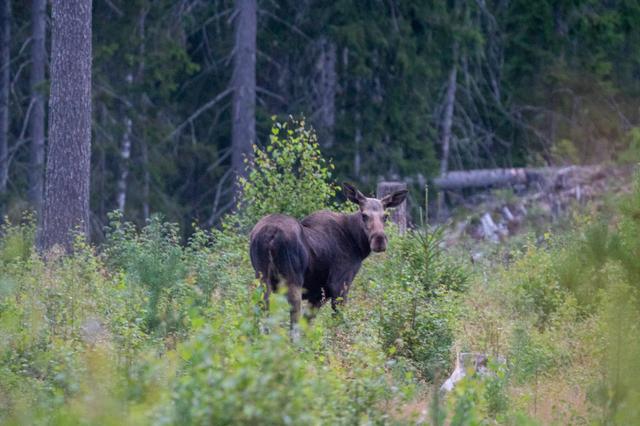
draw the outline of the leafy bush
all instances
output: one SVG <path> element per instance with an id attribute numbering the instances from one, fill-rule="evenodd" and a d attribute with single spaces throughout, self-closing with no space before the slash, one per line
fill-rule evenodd
<path id="1" fill-rule="evenodd" d="M 22 223 L 17 225 L 12 224 L 8 219 L 0 228 L 0 234 L 2 238 L 0 241 L 0 264 L 7 265 L 17 261 L 25 261 L 30 258 L 35 241 L 35 237 L 36 225 L 35 220 L 31 214 L 24 214 Z"/>
<path id="2" fill-rule="evenodd" d="M 308 127 L 304 119 L 291 118 L 285 123 L 275 122 L 272 128 L 269 143 L 264 149 L 254 146 L 254 158 L 250 166 L 248 178 L 240 178 L 242 193 L 238 208 L 239 220 L 246 226 L 251 226 L 268 213 L 282 213 L 301 218 L 315 211 L 329 207 L 338 187 L 330 182 L 333 165 L 322 157 L 314 130 Z"/>
<path id="3" fill-rule="evenodd" d="M 260 331 L 258 314 L 251 306 L 262 296 L 256 290 L 252 303 L 223 302 L 189 342 L 179 347 L 179 355 L 186 361 L 174 391 L 173 399 L 175 406 L 173 422 L 181 424 L 344 424 L 383 423 L 389 414 L 384 413 L 384 402 L 403 397 L 398 390 L 392 389 L 385 377 L 384 357 L 369 343 L 349 345 L 350 358 L 342 358 L 341 354 L 317 350 L 326 344 L 322 324 L 314 324 L 300 346 L 292 345 L 287 332 L 286 299 L 282 296 L 274 294 L 272 317 L 267 319 L 271 332 L 266 334 Z"/>
<path id="4" fill-rule="evenodd" d="M 163 335 L 184 330 L 187 325 L 187 311 L 197 298 L 198 294 L 196 287 L 188 285 L 187 280 L 188 269 L 184 257 L 183 249 L 180 244 L 177 227 L 173 224 L 165 223 L 157 216 L 152 217 L 147 225 L 138 233 L 131 223 L 121 223 L 119 214 L 114 213 L 108 230 L 105 251 L 107 262 L 111 267 L 124 273 L 128 282 L 133 283 L 145 290 L 144 298 L 147 303 L 142 315 L 147 330 L 154 330 Z"/>
<path id="5" fill-rule="evenodd" d="M 551 317 L 563 300 L 564 292 L 555 273 L 553 261 L 553 254 L 543 248 L 537 248 L 529 243 L 525 252 L 520 258 L 515 261 L 513 266 L 503 278 L 509 282 L 509 290 L 513 295 L 514 309 L 523 314 L 532 315 L 538 327 L 544 328 Z"/>
<path id="6" fill-rule="evenodd" d="M 388 232 L 390 239 L 388 252 L 383 259 L 375 258 L 370 260 L 362 279 L 367 283 L 367 291 L 371 293 L 376 303 L 375 308 L 384 345 L 387 349 L 411 361 L 423 377 L 432 380 L 445 372 L 448 368 L 455 320 L 458 312 L 457 296 L 464 290 L 467 282 L 467 276 L 463 268 L 446 257 L 440 247 L 442 231 L 410 230 L 403 236 L 398 235 L 392 227 Z"/>

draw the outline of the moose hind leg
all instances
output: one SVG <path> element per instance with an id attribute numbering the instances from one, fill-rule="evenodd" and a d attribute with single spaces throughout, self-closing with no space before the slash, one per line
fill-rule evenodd
<path id="1" fill-rule="evenodd" d="M 268 313 L 269 311 L 270 302 L 269 302 L 271 291 L 271 285 L 268 283 L 264 283 L 263 304 L 262 306 L 264 311 Z"/>
<path id="2" fill-rule="evenodd" d="M 302 287 L 296 284 L 290 283 L 292 284 L 288 284 L 288 289 L 287 298 L 290 305 L 290 326 L 291 336 L 293 340 L 297 340 L 299 336 L 299 325 L 298 325 L 300 317 L 302 304 Z"/>

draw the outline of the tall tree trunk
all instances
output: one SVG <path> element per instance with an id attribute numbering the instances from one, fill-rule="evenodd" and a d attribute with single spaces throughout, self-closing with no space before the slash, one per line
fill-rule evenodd
<path id="1" fill-rule="evenodd" d="M 440 168 L 440 176 L 443 177 L 448 171 L 448 166 L 451 135 L 457 85 L 457 67 L 455 51 L 458 49 L 454 45 L 454 61 L 451 69 L 449 75 L 447 90 L 446 94 L 444 114 L 442 124 L 442 140 L 441 138 L 442 154 Z M 440 191 L 437 199 L 438 215 L 442 216 L 444 207 L 444 193 Z"/>
<path id="2" fill-rule="evenodd" d="M 89 205 L 91 120 L 92 0 L 54 0 L 52 6 L 51 88 L 49 110 L 49 136 L 41 242 L 41 248 L 46 251 L 56 245 L 60 245 L 68 251 L 72 248 L 74 233 L 78 232 L 88 236 L 89 226 Z"/>
<path id="3" fill-rule="evenodd" d="M 441 176 L 447 173 L 450 147 L 450 143 L 452 131 L 452 124 L 453 118 L 457 84 L 457 65 L 454 63 L 449 74 L 448 85 L 446 94 L 444 114 L 442 125 L 442 136 L 441 140 L 442 150 L 442 155 L 440 167 L 440 174 Z"/>
<path id="4" fill-rule="evenodd" d="M 11 7 L 10 0 L 0 0 L 0 196 L 6 192 L 7 186 L 9 161 L 8 163 L 8 147 L 9 115 L 10 67 L 10 43 L 11 35 L 10 31 L 11 23 Z"/>
<path id="5" fill-rule="evenodd" d="M 120 150 L 120 173 L 117 184 L 117 198 L 118 210 L 123 213 L 124 213 L 126 203 L 127 187 L 127 182 L 129 171 L 129 161 L 131 150 L 132 121 L 127 115 L 124 120 L 125 127 L 122 139 L 122 144 Z"/>
<path id="6" fill-rule="evenodd" d="M 149 166 L 149 155 L 147 141 L 147 130 L 146 126 L 141 126 L 138 140 L 140 147 L 143 176 L 142 202 L 143 217 L 145 224 L 150 217 L 150 186 L 151 178 Z M 150 4 L 142 9 L 139 17 L 138 28 L 140 40 L 139 52 L 138 53 L 140 60 L 138 67 L 137 74 L 135 78 L 138 82 L 144 81 L 145 68 L 146 40 L 146 19 L 150 9 Z M 147 120 L 147 106 L 150 102 L 145 93 L 142 93 L 140 97 L 140 108 L 142 120 Z"/>
<path id="7" fill-rule="evenodd" d="M 323 147 L 332 147 L 334 140 L 335 114 L 335 99 L 337 87 L 337 76 L 336 65 L 337 57 L 336 44 L 324 37 L 322 37 L 319 43 L 319 47 L 320 53 L 316 62 L 315 73 L 313 80 L 313 88 L 316 114 L 317 116 L 315 120 L 318 126 L 320 142 Z"/>
<path id="8" fill-rule="evenodd" d="M 354 155 L 353 170 L 354 176 L 357 180 L 361 180 L 361 153 L 362 131 L 362 127 L 361 116 L 360 111 L 356 111 L 354 119 L 355 126 L 354 145 Z M 355 87 L 355 95 L 356 101 L 359 97 L 360 91 L 360 80 L 356 78 Z"/>
<path id="9" fill-rule="evenodd" d="M 256 0 L 236 0 L 235 36 L 233 72 L 232 79 L 233 94 L 232 107 L 232 167 L 235 177 L 246 176 L 246 169 L 243 158 L 251 156 L 252 147 L 256 140 L 255 127 L 256 81 L 256 57 L 257 43 L 256 39 L 257 27 L 257 7 Z M 236 180 L 235 196 L 238 196 L 237 178 Z"/>
<path id="10" fill-rule="evenodd" d="M 44 180 L 45 134 L 45 107 L 44 90 L 46 54 L 45 44 L 46 12 L 46 0 L 32 0 L 32 22 L 31 71 L 30 84 L 32 108 L 29 126 L 29 131 L 31 139 L 29 176 L 29 201 L 40 219 L 42 207 Z"/>
<path id="11" fill-rule="evenodd" d="M 360 147 L 362 139 L 362 133 L 359 121 L 358 119 L 357 121 L 354 139 L 355 144 L 354 155 L 354 160 L 353 171 L 355 179 L 360 179 L 361 169 L 361 156 Z"/>
<path id="12" fill-rule="evenodd" d="M 149 161 L 148 148 L 146 139 L 143 137 L 140 141 L 140 145 L 142 158 L 143 176 L 142 202 L 143 206 L 143 216 L 145 223 L 150 217 L 150 204 L 149 200 L 150 192 L 150 180 Z"/>

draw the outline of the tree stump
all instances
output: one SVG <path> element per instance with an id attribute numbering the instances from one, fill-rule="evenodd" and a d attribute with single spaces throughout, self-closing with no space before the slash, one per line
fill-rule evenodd
<path id="1" fill-rule="evenodd" d="M 456 359 L 455 368 L 451 375 L 443 384 L 439 391 L 443 393 L 452 391 L 455 385 L 467 375 L 467 369 L 473 373 L 478 373 L 482 374 L 486 371 L 487 363 L 487 355 L 480 353 L 458 353 Z"/>
<path id="2" fill-rule="evenodd" d="M 398 227 L 400 233 L 403 234 L 406 232 L 407 224 L 407 204 L 406 199 L 398 206 L 397 206 L 391 214 L 391 219 Z M 381 199 L 385 196 L 399 190 L 407 189 L 407 184 L 403 182 L 382 181 L 377 184 L 377 198 Z"/>

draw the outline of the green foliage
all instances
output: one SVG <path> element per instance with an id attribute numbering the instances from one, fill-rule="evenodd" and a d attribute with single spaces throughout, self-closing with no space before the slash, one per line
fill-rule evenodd
<path id="1" fill-rule="evenodd" d="M 305 114 L 317 130 L 323 153 L 333 158 L 337 177 L 367 184 L 380 177 L 432 178 L 438 171 L 446 83 L 453 66 L 457 66 L 457 92 L 453 121 L 450 166 L 455 169 L 526 165 L 527 160 L 547 164 L 551 162 L 609 160 L 634 161 L 633 128 L 639 124 L 635 114 L 640 87 L 638 82 L 640 9 L 635 1 L 525 1 L 397 1 L 385 8 L 370 1 L 363 6 L 346 0 L 302 2 L 289 0 L 275 0 L 259 7 L 264 18 L 258 28 L 256 131 L 258 145 L 268 142 L 272 115 Z M 193 221 L 215 225 L 234 206 L 229 157 L 231 129 L 230 84 L 234 35 L 233 2 L 196 2 L 185 8 L 170 0 L 113 0 L 95 3 L 94 18 L 93 100 L 92 211 L 99 224 L 108 224 L 108 214 L 115 206 L 119 175 L 128 167 L 126 218 L 143 227 L 150 212 L 160 211 L 189 235 Z M 29 144 L 10 142 L 22 140 L 22 123 L 27 122 L 31 92 L 28 73 L 11 65 L 12 92 L 9 136 L 11 156 L 8 192 L 2 195 L 3 216 L 24 206 L 28 187 Z M 12 8 L 11 64 L 27 63 L 31 52 L 23 47 L 32 35 L 29 3 L 20 2 Z M 126 134 L 131 142 L 130 160 L 123 160 L 121 150 Z M 48 81 L 38 90 L 47 93 Z"/>
<path id="2" fill-rule="evenodd" d="M 338 189 L 331 181 L 331 171 L 334 167 L 322 157 L 314 130 L 309 127 L 303 119 L 290 118 L 286 123 L 275 122 L 272 128 L 269 143 L 263 150 L 254 145 L 254 157 L 247 179 L 241 178 L 242 196 L 238 208 L 242 221 L 252 225 L 265 215 L 272 213 L 288 214 L 297 218 L 301 218 L 315 211 L 329 207 Z"/>
<path id="3" fill-rule="evenodd" d="M 453 413 L 460 413 L 461 422 L 471 419 L 482 422 L 491 419 L 510 424 L 530 423 L 531 419 L 521 413 L 530 412 L 544 423 L 636 424 L 640 418 L 637 408 L 640 379 L 637 374 L 640 355 L 638 322 L 640 314 L 638 256 L 640 196 L 640 178 L 636 176 L 633 191 L 622 199 L 608 218 L 579 217 L 572 231 L 562 235 L 547 235 L 536 246 L 530 242 L 508 267 L 493 271 L 472 289 L 470 307 L 482 306 L 489 314 L 470 312 L 464 326 L 471 329 L 463 345 L 494 352 L 507 358 L 504 373 L 499 382 L 471 386 L 462 396 L 454 395 Z M 481 340 L 484 329 L 492 328 L 497 338 Z M 566 397 L 577 390 L 574 397 Z"/>
<path id="4" fill-rule="evenodd" d="M 637 172 L 635 176 L 633 190 L 623 201 L 621 207 L 622 217 L 619 226 L 619 232 L 611 238 L 610 248 L 613 257 L 619 261 L 623 267 L 627 275 L 627 279 L 630 284 L 640 287 L 640 263 L 636 260 L 640 258 L 640 172 Z"/>
<path id="5" fill-rule="evenodd" d="M 551 148 L 551 153 L 554 158 L 554 162 L 558 164 L 578 164 L 580 160 L 577 149 L 575 145 L 571 140 L 567 139 L 561 139 Z"/>
<path id="6" fill-rule="evenodd" d="M 4 424 L 256 424 L 392 424 L 405 422 L 404 408 L 421 386 L 421 377 L 432 377 L 446 366 L 456 309 L 456 295 L 463 289 L 466 275 L 447 259 L 439 247 L 439 234 L 416 232 L 401 237 L 392 230 L 389 252 L 370 261 L 352 290 L 350 301 L 337 317 L 324 308 L 312 324 L 303 323 L 301 341 L 292 343 L 288 333 L 288 304 L 284 295 L 274 294 L 268 317 L 260 308 L 261 287 L 256 285 L 247 257 L 246 235 L 238 234 L 232 220 L 226 228 L 212 233 L 197 229 L 185 245 L 180 244 L 177 227 L 154 216 L 140 231 L 115 212 L 100 255 L 79 238 L 73 255 L 44 262 L 31 250 L 24 252 L 14 247 L 29 247 L 34 225 L 6 226 L 0 241 L 0 277 L 0 422 Z"/>
<path id="7" fill-rule="evenodd" d="M 398 391 L 391 389 L 385 378 L 384 358 L 373 345 L 362 342 L 350 345 L 348 358 L 342 359 L 340 353 L 325 352 L 326 338 L 322 323 L 307 328 L 306 339 L 299 345 L 292 345 L 287 330 L 287 302 L 283 296 L 274 295 L 271 317 L 263 320 L 271 331 L 266 334 L 261 332 L 260 313 L 253 308 L 261 296 L 258 287 L 251 303 L 238 304 L 234 301 L 225 301 L 189 342 L 177 348 L 180 356 L 186 363 L 173 394 L 175 406 L 174 423 L 180 424 L 342 424 L 383 423 L 387 415 L 383 410 L 385 401 L 403 397 Z M 344 362 L 350 366 L 350 370 L 345 370 Z"/>
<path id="8" fill-rule="evenodd" d="M 448 407 L 452 414 L 450 425 L 472 425 L 485 424 L 490 420 L 499 424 L 509 423 L 504 415 L 508 408 L 508 398 L 506 394 L 507 376 L 507 369 L 504 365 L 490 361 L 488 370 L 481 374 L 475 373 L 471 368 L 465 377 L 457 383 L 448 401 Z"/>
<path id="9" fill-rule="evenodd" d="M 546 250 L 529 245 L 526 250 L 524 255 L 516 261 L 505 279 L 509 280 L 510 290 L 513 294 L 514 309 L 522 313 L 527 313 L 534 318 L 539 327 L 544 327 L 563 300 L 563 289 L 560 284 L 553 268 L 553 254 Z"/>
<path id="10" fill-rule="evenodd" d="M 35 241 L 36 224 L 34 218 L 28 214 L 23 217 L 22 223 L 18 225 L 12 224 L 7 217 L 0 228 L 0 233 L 3 237 L 0 243 L 0 264 L 9 264 L 18 261 L 27 261 L 31 256 Z"/>
<path id="11" fill-rule="evenodd" d="M 621 162 L 626 163 L 631 163 L 631 164 L 640 162 L 640 128 L 634 127 L 629 130 L 624 139 L 625 146 L 622 152 L 621 151 L 617 159 Z"/>
<path id="12" fill-rule="evenodd" d="M 465 288 L 467 277 L 465 272 L 460 266 L 444 256 L 439 246 L 441 242 L 441 231 L 411 230 L 401 237 L 392 229 L 386 232 L 390 237 L 389 246 L 393 248 L 383 260 L 371 260 L 369 269 L 362 272 L 362 279 L 367 281 L 367 291 L 377 300 L 376 309 L 382 338 L 386 349 L 409 360 L 424 378 L 432 380 L 443 375 L 449 365 L 450 348 L 453 340 L 453 329 L 458 311 L 457 297 Z"/>
<path id="13" fill-rule="evenodd" d="M 108 263 L 115 269 L 123 272 L 127 280 L 139 286 L 145 293 L 146 307 L 141 313 L 147 330 L 157 330 L 163 335 L 169 333 L 182 331 L 188 326 L 187 312 L 198 296 L 203 297 L 199 288 L 189 284 L 187 279 L 188 264 L 180 244 L 176 225 L 162 222 L 160 217 L 154 216 L 139 234 L 131 223 L 121 223 L 119 214 L 113 213 L 111 226 L 108 231 L 105 252 Z"/>
<path id="14" fill-rule="evenodd" d="M 482 382 L 474 378 L 466 377 L 457 383 L 455 390 L 455 399 L 452 399 L 452 406 L 453 416 L 451 420 L 451 425 L 460 426 L 481 424 L 482 420 L 486 415 L 486 402 L 483 397 L 483 387 Z"/>
<path id="15" fill-rule="evenodd" d="M 544 339 L 545 335 L 539 332 L 532 331 L 523 324 L 515 327 L 510 348 L 511 352 L 509 357 L 512 364 L 511 372 L 516 380 L 523 382 L 529 380 L 537 380 L 539 375 L 547 374 L 554 368 L 557 361 L 557 355 L 554 351 L 555 347 Z"/>

